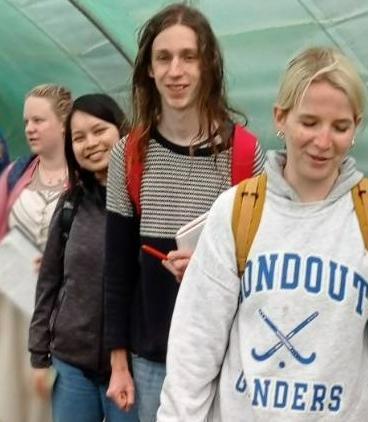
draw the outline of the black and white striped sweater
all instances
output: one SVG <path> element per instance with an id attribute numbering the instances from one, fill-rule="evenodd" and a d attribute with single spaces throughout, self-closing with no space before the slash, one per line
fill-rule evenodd
<path id="1" fill-rule="evenodd" d="M 141 193 L 141 207 L 142 211 L 139 222 L 136 216 L 125 185 L 125 140 L 121 140 L 113 150 L 109 168 L 107 191 L 107 226 L 105 275 L 106 337 L 108 347 L 112 349 L 123 348 L 130 350 L 147 359 L 161 362 L 165 361 L 168 336 L 171 318 L 179 285 L 172 275 L 162 266 L 159 260 L 139 251 L 142 243 L 156 247 L 166 253 L 176 248 L 174 237 L 180 227 L 208 210 L 219 194 L 230 187 L 231 173 L 231 148 L 223 151 L 214 156 L 210 148 L 205 147 L 197 150 L 191 156 L 189 148 L 173 144 L 155 131 L 149 143 L 142 180 Z M 263 170 L 264 156 L 261 146 L 257 144 L 252 174 L 258 174 Z"/>

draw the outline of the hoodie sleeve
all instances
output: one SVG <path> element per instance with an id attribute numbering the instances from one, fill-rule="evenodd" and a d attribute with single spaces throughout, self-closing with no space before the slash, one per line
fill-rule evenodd
<path id="1" fill-rule="evenodd" d="M 31 354 L 31 363 L 33 367 L 40 368 L 50 366 L 50 351 L 51 333 L 50 328 L 52 316 L 57 298 L 61 287 L 64 274 L 63 255 L 63 246 L 61 240 L 61 217 L 63 202 L 62 196 L 56 207 L 55 211 L 51 220 L 47 243 L 43 256 L 36 288 L 36 294 L 35 307 L 30 326 L 28 347 Z"/>
<path id="2" fill-rule="evenodd" d="M 233 320 L 237 310 L 240 285 L 237 273 L 231 222 L 232 207 L 235 189 L 231 189 L 221 195 L 213 206 L 195 252 L 186 271 L 178 296 L 171 325 L 168 348 L 167 365 L 167 374 L 161 395 L 161 406 L 158 413 L 157 422 L 181 421 L 202 422 L 206 420 L 216 391 L 217 381 L 226 350 Z"/>

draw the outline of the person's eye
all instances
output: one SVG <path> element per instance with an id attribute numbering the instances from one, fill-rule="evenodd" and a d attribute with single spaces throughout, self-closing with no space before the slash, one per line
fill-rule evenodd
<path id="1" fill-rule="evenodd" d="M 167 62 L 169 59 L 169 57 L 165 55 L 161 55 L 163 56 L 159 56 L 155 59 L 157 59 L 157 61 L 162 62 Z"/>
<path id="2" fill-rule="evenodd" d="M 340 133 L 344 133 L 348 131 L 350 127 L 351 126 L 341 125 L 337 125 L 336 127 L 335 125 L 335 130 Z"/>
<path id="3" fill-rule="evenodd" d="M 303 121 L 301 122 L 303 126 L 308 128 L 313 127 L 317 124 L 316 123 L 315 121 Z"/>
<path id="4" fill-rule="evenodd" d="M 94 134 L 99 135 L 100 135 L 106 131 L 106 128 L 100 127 L 102 128 L 99 128 L 95 129 Z"/>
<path id="5" fill-rule="evenodd" d="M 190 54 L 186 54 L 184 58 L 185 58 L 186 61 L 195 61 L 197 59 L 197 55 L 193 53 L 194 54 L 188 53 Z"/>
<path id="6" fill-rule="evenodd" d="M 78 143 L 82 142 L 84 138 L 81 136 L 75 136 L 77 137 L 73 137 L 72 140 L 73 143 Z"/>

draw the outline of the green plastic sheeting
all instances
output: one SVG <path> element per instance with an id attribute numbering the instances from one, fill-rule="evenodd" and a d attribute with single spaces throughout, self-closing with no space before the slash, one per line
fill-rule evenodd
<path id="1" fill-rule="evenodd" d="M 38 83 L 53 82 L 65 84 L 71 88 L 75 96 L 88 92 L 104 91 L 110 94 L 118 100 L 125 110 L 129 112 L 129 103 L 131 68 L 136 52 L 136 39 L 138 30 L 145 20 L 162 7 L 168 5 L 170 1 L 140 0 L 33 0 L 0 0 L 0 84 L 0 125 L 8 137 L 13 158 L 27 151 L 22 128 L 22 105 L 25 92 Z M 228 91 L 231 104 L 247 115 L 250 128 L 258 134 L 265 148 L 279 148 L 280 144 L 274 135 L 272 120 L 272 109 L 281 73 L 288 61 L 295 53 L 308 46 L 315 45 L 332 45 L 340 48 L 355 61 L 367 86 L 368 82 L 368 3 L 364 0 L 298 0 L 260 0 L 256 2 L 247 0 L 199 0 L 186 2 L 199 8 L 208 17 L 219 40 L 224 54 Z M 363 128 L 357 139 L 357 144 L 353 152 L 361 168 L 368 172 L 368 148 L 367 129 Z"/>

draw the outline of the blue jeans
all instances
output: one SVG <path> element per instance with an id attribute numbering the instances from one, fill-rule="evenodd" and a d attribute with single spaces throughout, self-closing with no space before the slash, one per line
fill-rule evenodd
<path id="1" fill-rule="evenodd" d="M 104 420 L 107 422 L 138 422 L 137 412 L 135 406 L 130 412 L 125 412 L 119 409 L 111 400 L 106 397 L 107 384 L 102 384 L 90 378 L 85 376 L 81 370 L 58 359 L 53 358 L 53 365 L 57 374 L 52 393 L 52 404 L 53 422 L 73 422 L 77 420 L 79 422 L 101 422 Z"/>
<path id="2" fill-rule="evenodd" d="M 135 388 L 139 419 L 140 422 L 156 422 L 156 416 L 160 402 L 160 395 L 163 383 L 166 373 L 166 365 L 158 362 L 150 361 L 138 356 L 133 355 L 132 359 Z"/>

